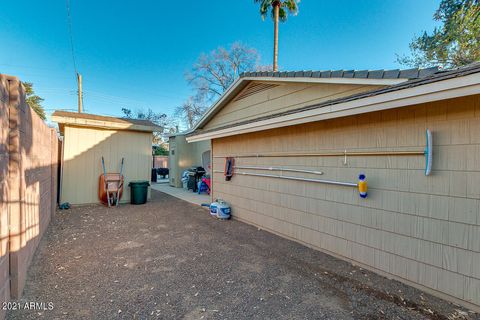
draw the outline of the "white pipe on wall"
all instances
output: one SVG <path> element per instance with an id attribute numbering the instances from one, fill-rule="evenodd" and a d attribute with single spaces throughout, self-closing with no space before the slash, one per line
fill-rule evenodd
<path id="1" fill-rule="evenodd" d="M 263 177 L 276 178 L 292 180 L 301 181 L 312 182 L 328 184 L 333 185 L 338 185 L 352 187 L 358 187 L 358 184 L 356 183 L 343 182 L 327 180 L 315 179 L 297 177 L 289 176 L 284 176 L 265 174 L 261 174 L 242 172 L 238 172 L 238 171 L 233 174 L 238 175 L 236 174 L 241 175 L 256 176 Z M 215 173 L 225 173 L 222 171 L 218 170 L 214 170 Z"/>
<path id="2" fill-rule="evenodd" d="M 223 158 L 227 157 L 242 158 L 253 158 L 276 157 L 298 157 L 337 156 L 405 156 L 424 155 L 426 151 L 414 151 L 416 150 L 408 151 L 349 151 L 345 150 L 344 152 L 336 152 L 314 153 L 277 153 L 255 154 L 245 154 L 231 155 L 227 156 L 223 155 L 214 156 L 214 158 Z"/>
<path id="3" fill-rule="evenodd" d="M 320 175 L 323 175 L 323 172 L 319 171 L 310 170 L 298 169 L 289 168 L 275 167 L 266 167 L 246 166 L 236 166 L 233 168 L 240 169 L 258 170 L 277 171 L 293 172 L 304 173 Z"/>

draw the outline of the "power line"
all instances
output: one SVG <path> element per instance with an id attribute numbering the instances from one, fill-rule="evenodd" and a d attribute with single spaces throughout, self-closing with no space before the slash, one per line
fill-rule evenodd
<path id="1" fill-rule="evenodd" d="M 119 96 L 112 95 L 97 91 L 88 90 L 88 93 L 92 95 L 99 95 L 108 97 L 124 99 L 125 100 L 129 100 L 135 102 L 139 102 L 143 103 L 146 101 L 142 101 L 128 98 Z M 182 95 L 179 92 L 175 98 L 175 96 L 165 95 L 159 94 L 155 92 L 145 91 L 145 93 L 149 95 L 154 97 L 158 97 L 170 99 L 177 99 L 179 95 Z"/>
<path id="2" fill-rule="evenodd" d="M 0 66 L 15 68 L 35 69 L 47 70 L 54 71 L 52 70 L 57 70 L 56 68 L 44 67 L 35 66 L 27 65 L 8 64 L 1 63 L 0 62 Z"/>
<path id="3" fill-rule="evenodd" d="M 145 101 L 137 100 L 124 97 L 116 96 L 111 95 L 93 91 L 86 91 L 85 93 L 91 97 L 96 97 L 111 100 L 115 101 L 126 102 L 134 104 L 150 104 Z"/>
<path id="4" fill-rule="evenodd" d="M 68 27 L 70 39 L 72 57 L 77 84 L 78 90 L 78 112 L 81 113 L 83 109 L 83 104 L 82 83 L 82 76 L 78 71 L 76 62 L 74 45 L 72 25 L 72 20 L 70 12 L 70 4 L 69 0 L 66 0 L 67 13 Z"/>
<path id="5" fill-rule="evenodd" d="M 75 73 L 76 79 L 78 74 L 76 60 L 75 54 L 74 45 L 72 26 L 72 21 L 70 11 L 70 1 L 68 0 L 66 0 L 67 16 L 68 23 L 69 39 L 70 37 L 71 51 L 72 57 Z"/>
<path id="6" fill-rule="evenodd" d="M 19 70 L 10 69 L 7 71 L 13 70 L 13 71 L 16 75 L 24 80 L 30 77 L 41 78 L 45 78 L 52 79 L 52 78 L 60 80 L 61 79 L 67 79 L 71 78 L 66 76 L 60 75 L 52 75 L 52 73 L 45 72 L 43 73 L 34 73 L 21 71 Z M 5 68 L 0 68 L 0 69 L 4 69 L 1 71 L 5 72 Z"/>
<path id="7" fill-rule="evenodd" d="M 95 101 L 103 103 L 105 103 L 113 105 L 118 105 L 124 107 L 137 107 L 135 108 L 149 107 L 149 105 L 147 104 L 132 103 L 132 102 L 116 100 L 111 100 L 99 97 L 92 96 L 86 95 L 86 100 L 89 101 Z"/>
<path id="8" fill-rule="evenodd" d="M 66 88 L 45 87 L 44 87 L 38 87 L 34 90 L 36 91 L 47 92 L 61 92 L 71 94 L 75 93 L 75 90 L 70 89 Z"/>
<path id="9" fill-rule="evenodd" d="M 49 111 L 77 111 L 77 109 L 71 108 L 61 108 L 63 109 L 56 108 L 53 108 L 49 109 L 43 109 L 48 112 Z"/>

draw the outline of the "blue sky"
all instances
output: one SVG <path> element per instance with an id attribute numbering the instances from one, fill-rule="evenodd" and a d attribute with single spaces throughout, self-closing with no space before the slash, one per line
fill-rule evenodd
<path id="1" fill-rule="evenodd" d="M 273 24 L 269 18 L 263 21 L 253 0 L 233 1 L 218 0 L 202 1 L 169 1 L 147 0 L 126 1 L 70 0 L 77 66 L 84 79 L 84 106 L 86 112 L 108 115 L 121 115 L 121 107 L 148 108 L 169 114 L 192 93 L 183 76 L 201 53 L 239 41 L 256 48 L 261 55 L 262 64 L 271 64 Z M 355 69 L 398 68 L 394 54 L 408 53 L 408 44 L 414 35 L 424 30 L 431 31 L 435 25 L 431 17 L 441 0 L 339 0 L 335 1 L 313 0 L 301 0 L 299 14 L 280 26 L 279 65 L 282 70 Z M 55 109 L 77 109 L 76 83 L 69 41 L 65 0 L 31 1 L 6 1 L 0 11 L 0 73 L 18 76 L 21 80 L 32 82 L 37 93 L 45 98 L 44 106 L 49 114 Z"/>

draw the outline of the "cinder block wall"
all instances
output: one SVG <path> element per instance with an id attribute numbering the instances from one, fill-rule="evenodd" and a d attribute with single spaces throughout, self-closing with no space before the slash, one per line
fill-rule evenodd
<path id="1" fill-rule="evenodd" d="M 0 298 L 2 302 L 10 299 L 9 265 L 9 249 L 8 210 L 8 201 L 9 197 L 8 186 L 8 166 L 9 162 L 8 151 L 9 117 L 9 102 L 8 81 L 6 77 L 0 75 Z M 4 318 L 4 312 L 0 309 L 0 318 Z"/>
<path id="2" fill-rule="evenodd" d="M 462 303 L 476 310 L 480 310 L 480 95 L 411 106 L 409 107 L 218 139 L 213 140 L 213 156 L 224 156 L 242 153 L 350 151 L 410 150 L 422 150 L 425 146 L 425 131 L 427 127 L 433 132 L 434 150 L 432 176 L 424 176 L 425 158 L 421 156 L 348 157 L 346 166 L 343 157 L 251 158 L 238 158 L 237 165 L 277 166 L 317 169 L 324 172 L 322 179 L 356 182 L 359 172 L 366 173 L 369 185 L 369 197 L 365 200 L 359 198 L 358 191 L 354 188 L 261 177 L 235 176 L 231 182 L 226 182 L 222 173 L 214 173 L 213 198 L 221 198 L 231 203 L 235 217 L 263 228 L 418 287 L 447 299 Z M 214 159 L 214 170 L 223 170 L 224 159 Z"/>
<path id="3" fill-rule="evenodd" d="M 59 141 L 55 130 L 48 127 L 26 103 L 24 88 L 20 81 L 14 77 L 0 75 L 0 121 L 1 125 L 0 146 L 1 153 L 0 162 L 0 227 L 1 239 L 0 276 L 0 295 L 3 301 L 7 301 L 11 298 L 15 299 L 20 297 L 25 283 L 26 273 L 34 253 L 56 207 L 57 192 L 58 152 Z"/>

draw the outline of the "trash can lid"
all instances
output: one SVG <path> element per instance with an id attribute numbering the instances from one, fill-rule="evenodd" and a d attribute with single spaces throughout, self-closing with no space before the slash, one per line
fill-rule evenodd
<path id="1" fill-rule="evenodd" d="M 129 186 L 150 186 L 150 185 L 149 181 L 143 180 L 140 180 L 136 181 L 131 181 L 129 182 Z"/>

